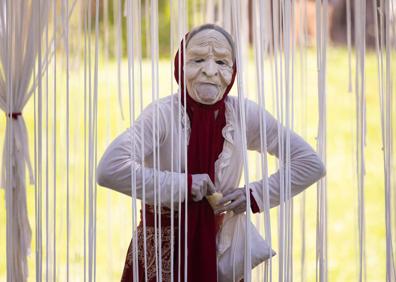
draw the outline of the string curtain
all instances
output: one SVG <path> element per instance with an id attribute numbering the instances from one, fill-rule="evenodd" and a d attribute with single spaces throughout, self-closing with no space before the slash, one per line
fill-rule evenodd
<path id="1" fill-rule="evenodd" d="M 327 0 L 238 1 L 214 0 L 141 0 L 91 0 L 78 3 L 74 12 L 76 1 L 18 0 L 1 0 L 0 5 L 0 106 L 6 115 L 2 172 L 2 185 L 6 192 L 7 229 L 6 234 L 7 281 L 26 281 L 28 277 L 27 259 L 32 238 L 28 220 L 25 175 L 26 166 L 31 184 L 36 177 L 34 206 L 35 251 L 33 272 L 37 281 L 44 279 L 72 281 L 83 278 L 89 281 L 102 280 L 96 273 L 105 273 L 103 261 L 118 274 L 108 273 L 108 279 L 119 279 L 123 259 L 112 259 L 112 255 L 123 258 L 130 237 L 136 237 L 142 208 L 143 252 L 138 248 L 139 240 L 133 240 L 133 263 L 136 276 L 139 256 L 143 256 L 144 266 L 148 266 L 144 193 L 142 201 L 136 199 L 136 172 L 131 170 L 131 198 L 120 200 L 96 185 L 96 168 L 102 149 L 123 129 L 133 127 L 139 115 L 149 103 L 156 104 L 162 97 L 182 92 L 174 81 L 172 61 L 164 63 L 160 43 L 163 24 L 159 15 L 165 4 L 169 21 L 169 59 L 173 57 L 181 41 L 192 27 L 206 23 L 216 23 L 231 33 L 235 40 L 238 75 L 232 94 L 242 101 L 247 97 L 269 111 L 288 129 L 295 130 L 311 142 L 324 162 L 331 162 L 332 155 L 328 153 L 331 124 L 332 86 L 328 85 L 329 73 L 329 18 L 332 2 Z M 367 159 L 367 126 L 371 113 L 367 112 L 366 28 L 367 6 L 373 6 L 378 89 L 384 183 L 385 239 L 384 247 L 386 281 L 395 281 L 395 191 L 394 130 L 395 110 L 393 60 L 395 45 L 395 2 L 390 0 L 368 1 L 346 0 L 346 38 L 348 58 L 346 100 L 355 108 L 350 117 L 353 156 L 350 162 L 353 172 L 356 206 L 348 209 L 354 217 L 356 234 L 355 275 L 357 281 L 366 281 L 372 274 L 368 266 L 368 240 L 370 236 L 367 219 L 368 192 Z M 332 190 L 326 177 L 308 192 L 315 194 L 313 211 L 305 193 L 297 199 L 291 198 L 289 136 L 280 134 L 277 140 L 286 140 L 280 147 L 278 161 L 266 157 L 265 120 L 262 116 L 260 127 L 262 154 L 251 155 L 243 142 L 243 173 L 241 184 L 246 190 L 251 179 L 262 179 L 262 186 L 268 191 L 269 167 L 279 169 L 281 181 L 280 206 L 275 212 L 269 209 L 269 196 L 263 192 L 263 201 L 268 205 L 261 215 L 252 215 L 249 209 L 245 216 L 254 223 L 270 246 L 276 249 L 278 255 L 251 271 L 249 230 L 248 225 L 244 253 L 244 281 L 291 281 L 298 272 L 300 281 L 331 281 L 329 245 L 333 244 L 330 223 Z M 155 204 L 155 271 L 159 281 L 163 280 L 162 254 L 164 247 L 159 237 L 163 228 L 161 224 L 162 197 L 158 174 L 154 174 Z M 174 149 L 171 172 L 182 172 L 182 163 L 187 161 L 187 147 Z M 34 94 L 34 129 L 26 127 L 22 110 Z M 189 235 L 180 233 L 181 219 L 175 216 L 181 205 L 171 205 L 171 221 L 178 229 L 171 228 L 171 238 Z M 181 250 L 179 239 L 171 248 L 171 280 L 182 278 L 180 266 L 174 272 L 175 249 Z M 183 122 L 171 131 L 187 132 L 182 128 L 187 122 L 186 110 L 179 104 L 170 118 L 180 115 Z M 27 133 L 34 130 L 34 166 L 31 165 Z M 152 144 L 158 144 L 158 113 L 155 107 L 152 123 L 154 130 Z M 153 147 L 154 170 L 159 170 L 161 161 L 158 147 Z M 112 54 L 117 61 L 111 73 L 102 73 L 102 66 L 112 61 Z M 127 218 L 120 235 L 115 233 L 118 218 Z M 307 249 L 309 232 L 314 233 L 315 250 Z M 69 20 L 77 17 L 78 32 L 74 33 Z M 241 106 L 239 116 L 243 126 L 246 114 Z M 122 251 L 114 247 L 114 239 L 124 244 Z M 179 140 L 187 144 L 187 134 L 180 134 Z M 130 142 L 133 149 L 137 138 L 132 133 Z M 313 25 L 307 15 L 314 10 Z M 110 81 L 117 87 L 102 86 Z M 306 127 L 315 123 L 314 132 Z M 80 84 L 79 88 L 73 85 L 75 79 Z M 48 31 L 49 21 L 54 33 Z M 314 98 L 315 106 L 307 99 Z M 313 220 L 316 226 L 307 226 Z M 307 96 L 313 90 L 315 95 Z"/>

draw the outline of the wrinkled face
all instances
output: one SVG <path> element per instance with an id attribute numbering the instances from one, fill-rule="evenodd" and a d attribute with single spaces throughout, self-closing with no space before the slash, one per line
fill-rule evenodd
<path id="1" fill-rule="evenodd" d="M 185 70 L 186 84 L 189 95 L 197 102 L 208 105 L 213 104 L 222 99 L 226 89 L 230 83 L 232 78 L 232 69 L 233 65 L 232 48 L 224 35 L 216 30 L 211 29 L 207 29 L 199 32 L 190 39 L 186 48 L 186 61 Z"/>

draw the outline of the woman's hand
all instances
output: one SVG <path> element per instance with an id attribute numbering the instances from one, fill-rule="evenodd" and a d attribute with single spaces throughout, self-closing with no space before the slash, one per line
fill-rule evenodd
<path id="1" fill-rule="evenodd" d="M 246 211 L 246 195 L 245 188 L 239 188 L 228 192 L 228 193 L 224 194 L 223 198 L 220 200 L 218 204 L 218 208 L 215 210 L 215 214 L 219 214 L 223 212 L 229 211 L 233 211 L 236 214 L 242 213 Z"/>
<path id="2" fill-rule="evenodd" d="M 192 197 L 194 201 L 201 201 L 206 195 L 210 195 L 214 193 L 215 191 L 215 187 L 208 174 L 193 174 L 192 177 L 192 182 L 191 191 Z"/>

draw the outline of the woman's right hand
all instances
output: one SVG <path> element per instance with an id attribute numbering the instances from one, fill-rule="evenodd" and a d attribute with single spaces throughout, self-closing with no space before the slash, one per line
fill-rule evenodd
<path id="1" fill-rule="evenodd" d="M 197 201 L 201 201 L 206 195 L 210 195 L 214 193 L 215 191 L 215 187 L 208 174 L 193 174 L 192 177 L 192 181 L 191 192 L 193 200 L 197 202 Z"/>

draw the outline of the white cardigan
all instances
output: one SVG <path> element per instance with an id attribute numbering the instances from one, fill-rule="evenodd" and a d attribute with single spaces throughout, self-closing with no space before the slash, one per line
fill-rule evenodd
<path id="1" fill-rule="evenodd" d="M 159 100 L 146 108 L 132 127 L 116 138 L 109 146 L 103 156 L 97 168 L 97 181 L 99 185 L 107 187 L 131 196 L 131 168 L 136 172 L 136 188 L 137 198 L 142 199 L 143 176 L 144 176 L 145 202 L 149 204 L 154 203 L 155 190 L 160 188 L 161 198 L 161 205 L 170 207 L 172 199 L 175 204 L 180 200 L 184 201 L 186 185 L 184 144 L 187 136 L 187 145 L 190 132 L 190 123 L 187 115 L 185 125 L 184 110 L 179 102 L 177 93 Z M 222 131 L 224 139 L 223 149 L 218 159 L 215 163 L 215 183 L 216 190 L 223 193 L 231 189 L 238 188 L 243 167 L 242 136 L 238 101 L 236 97 L 228 96 L 225 101 L 226 105 L 226 125 Z M 325 175 L 324 165 L 310 145 L 294 132 L 290 131 L 290 164 L 291 196 L 296 195 Z M 261 152 L 260 129 L 260 119 L 263 115 L 262 109 L 254 102 L 245 99 L 246 123 L 246 140 L 248 149 Z M 267 147 L 267 152 L 278 157 L 278 128 L 283 130 L 283 140 L 286 140 L 286 129 L 279 124 L 269 113 L 265 112 Z M 280 200 L 280 175 L 278 171 L 268 178 L 270 207 L 278 206 Z M 261 212 L 264 209 L 262 180 L 248 184 Z M 153 169 L 155 156 L 159 161 L 159 170 Z M 179 106 L 181 110 L 179 115 Z"/>

